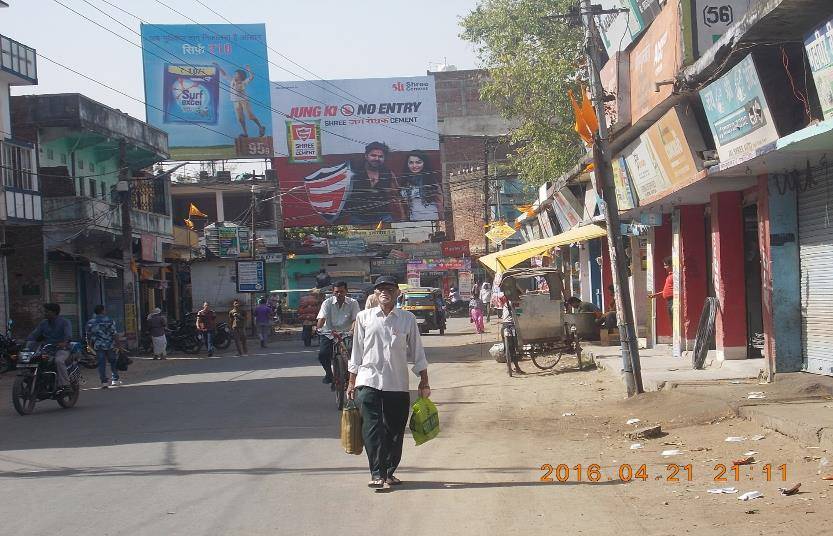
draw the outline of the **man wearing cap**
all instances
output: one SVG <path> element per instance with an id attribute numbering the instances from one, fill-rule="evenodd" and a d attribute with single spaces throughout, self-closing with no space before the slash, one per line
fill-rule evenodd
<path id="1" fill-rule="evenodd" d="M 350 375 L 347 393 L 351 400 L 356 399 L 363 418 L 362 433 L 371 475 L 369 487 L 379 490 L 402 482 L 394 476 L 401 459 L 403 441 L 410 405 L 407 362 L 413 362 L 412 372 L 419 377 L 419 397 L 430 397 L 426 358 L 415 316 L 411 312 L 393 307 L 400 290 L 393 276 L 381 276 L 376 280 L 375 288 L 378 292 L 379 306 L 362 311 L 356 319 L 352 352 L 348 368 Z"/>

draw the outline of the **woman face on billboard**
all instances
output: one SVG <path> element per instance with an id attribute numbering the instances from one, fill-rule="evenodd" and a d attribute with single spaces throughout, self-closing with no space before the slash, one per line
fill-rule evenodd
<path id="1" fill-rule="evenodd" d="M 410 172 L 416 174 L 422 172 L 424 168 L 425 163 L 421 157 L 414 155 L 408 156 L 407 165 Z"/>

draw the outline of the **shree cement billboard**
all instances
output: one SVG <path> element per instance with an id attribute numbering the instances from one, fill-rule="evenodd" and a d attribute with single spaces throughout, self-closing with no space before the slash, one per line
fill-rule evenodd
<path id="1" fill-rule="evenodd" d="M 275 154 L 273 162 L 283 193 L 283 212 L 286 227 L 332 225 L 376 225 L 380 222 L 436 221 L 444 216 L 435 87 L 433 76 L 398 78 L 272 82 L 271 95 L 275 108 L 281 112 L 273 114 Z"/>

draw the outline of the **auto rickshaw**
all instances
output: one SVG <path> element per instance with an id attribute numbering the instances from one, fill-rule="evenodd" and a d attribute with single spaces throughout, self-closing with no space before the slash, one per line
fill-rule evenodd
<path id="1" fill-rule="evenodd" d="M 403 291 L 401 295 L 401 309 L 412 312 L 416 317 L 420 333 L 425 334 L 432 330 L 439 330 L 440 335 L 444 335 L 446 328 L 446 324 L 445 311 L 438 305 L 444 303 L 439 289 L 428 287 L 412 287 Z"/>

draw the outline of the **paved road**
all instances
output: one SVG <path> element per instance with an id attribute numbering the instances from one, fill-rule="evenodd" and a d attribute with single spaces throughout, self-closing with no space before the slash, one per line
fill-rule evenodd
<path id="1" fill-rule="evenodd" d="M 621 385 L 596 372 L 538 373 L 510 380 L 486 352 L 495 335 L 475 336 L 468 321 L 454 320 L 448 336 L 426 335 L 433 392 L 441 413 L 442 436 L 417 448 L 408 436 L 400 476 L 406 484 L 386 494 L 368 491 L 366 457 L 345 455 L 338 440 L 338 415 L 331 392 L 321 383 L 315 352 L 295 342 L 283 342 L 249 357 L 185 359 L 141 363 L 131 371 L 132 384 L 115 390 L 86 389 L 76 409 L 62 410 L 53 403 L 40 404 L 33 416 L 17 417 L 7 399 L 0 400 L 0 533 L 20 535 L 129 535 L 422 534 L 528 534 L 561 529 L 564 534 L 760 534 L 801 534 L 801 525 L 790 521 L 791 505 L 763 506 L 757 527 L 744 517 L 745 505 L 730 496 L 700 498 L 709 482 L 674 485 L 656 482 L 624 484 L 620 481 L 541 483 L 540 464 L 602 463 L 606 471 L 633 456 L 628 442 L 610 421 L 624 423 L 625 415 L 611 417 L 606 400 L 621 406 Z M 699 446 L 708 437 L 702 429 L 690 428 L 677 441 Z M 703 474 L 722 454 L 700 451 Z M 647 447 L 643 455 L 659 470 L 666 463 Z M 771 438 L 768 445 L 783 459 L 788 446 Z M 722 448 L 725 429 L 714 431 L 713 448 Z M 742 422 L 729 431 L 734 435 L 752 435 Z M 830 528 L 830 515 L 812 529 Z M 770 498 L 778 485 L 774 482 L 765 489 Z"/>

